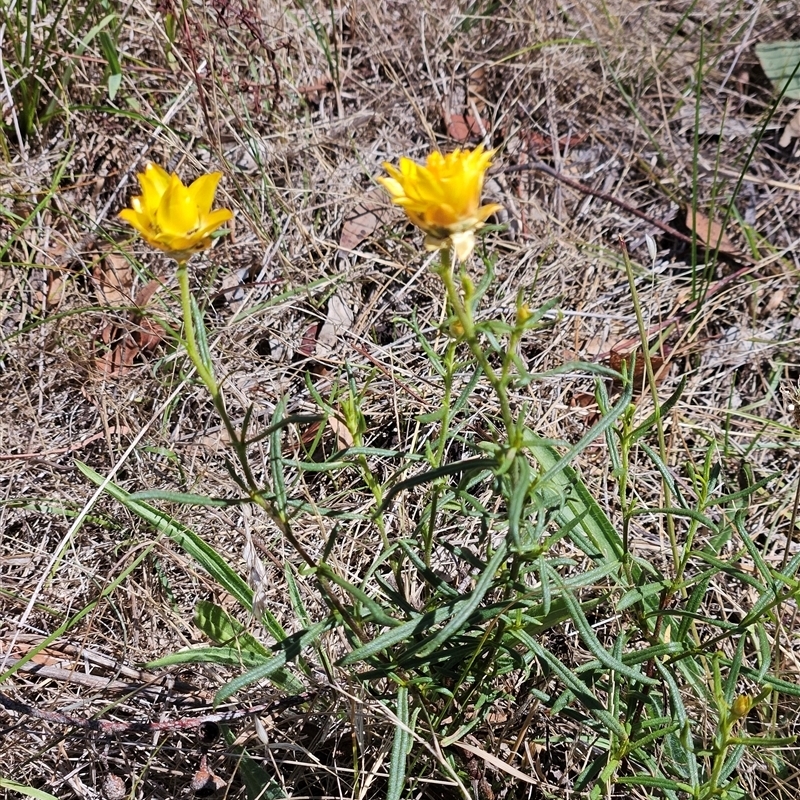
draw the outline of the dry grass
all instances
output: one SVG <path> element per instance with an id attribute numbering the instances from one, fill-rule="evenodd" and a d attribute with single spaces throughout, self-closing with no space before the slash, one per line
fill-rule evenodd
<path id="1" fill-rule="evenodd" d="M 709 450 L 727 492 L 777 472 L 768 488 L 751 496 L 745 528 L 769 565 L 779 568 L 792 536 L 797 436 L 787 392 L 799 381 L 796 242 L 800 241 L 800 171 L 794 150 L 778 150 L 777 136 L 796 109 L 786 100 L 770 115 L 773 96 L 752 49 L 756 42 L 800 36 L 796 1 L 763 4 L 626 2 L 438 3 L 284 4 L 223 0 L 189 7 L 170 48 L 162 24 L 171 4 L 115 6 L 125 80 L 113 105 L 107 101 L 103 53 L 94 39 L 74 66 L 65 94 L 46 69 L 42 80 L 64 111 L 21 144 L 8 124 L 0 180 L 2 250 L 0 476 L 0 662 L 6 668 L 80 612 L 86 612 L 2 685 L 2 693 L 30 706 L 83 718 L 166 720 L 207 713 L 215 691 L 236 673 L 213 665 L 143 670 L 155 658 L 207 640 L 192 622 L 197 601 L 213 599 L 267 643 L 272 641 L 181 549 L 91 487 L 74 465 L 76 457 L 131 491 L 171 489 L 223 498 L 237 493 L 224 466 L 226 438 L 200 385 L 186 381 L 184 356 L 173 347 L 181 316 L 172 271 L 115 219 L 145 158 L 191 177 L 206 169 L 223 169 L 222 202 L 237 211 L 233 233 L 192 265 L 195 289 L 206 302 L 213 357 L 235 420 L 253 403 L 258 424 L 269 422 L 280 396 L 296 414 L 318 411 L 306 383 L 330 399 L 352 377 L 360 388 L 369 446 L 416 453 L 435 432 L 417 419 L 441 404 L 442 383 L 411 331 L 414 318 L 440 352 L 443 297 L 412 232 L 392 210 L 366 209 L 364 239 L 341 243 L 343 224 L 359 213 L 383 161 L 454 146 L 452 115 L 478 114 L 488 141 L 502 149 L 487 193 L 508 209 L 508 226 L 483 240 L 498 259 L 484 314 L 507 316 L 522 288 L 532 308 L 560 296 L 552 326 L 525 339 L 521 353 L 534 373 L 575 361 L 610 363 L 640 340 L 619 242 L 626 241 L 647 326 L 678 317 L 660 342 L 658 391 L 663 402 L 685 376 L 684 392 L 665 422 L 667 461 L 682 491 L 691 492 L 685 464 L 701 465 Z M 17 712 L 2 715 L 2 775 L 63 797 L 116 799 L 103 776 L 120 775 L 131 798 L 188 796 L 204 751 L 229 796 L 245 797 L 241 746 L 294 797 L 384 797 L 394 722 L 377 693 L 342 667 L 324 671 L 319 653 L 313 700 L 231 725 L 230 740 L 205 746 L 195 731 L 95 734 Z M 572 781 L 597 754 L 579 742 L 575 725 L 540 708 L 527 683 L 510 674 L 503 703 L 466 740 L 537 778 L 537 787 L 513 780 L 465 750 L 455 756 L 475 797 L 577 797 Z M 174 506 L 168 510 L 200 534 L 243 575 L 244 531 L 254 536 L 267 572 L 268 607 L 289 634 L 304 627 L 287 593 L 286 564 L 313 620 L 326 611 L 295 553 L 271 522 L 237 507 L 213 510 Z M 296 520 L 295 535 L 315 560 L 336 526 L 338 533 L 330 564 L 355 583 L 374 558 L 376 532 L 366 519 L 375 501 L 363 483 L 306 472 L 295 484 L 300 497 L 365 517 L 347 524 L 308 514 Z M 575 443 L 598 418 L 592 380 L 579 370 L 520 388 L 513 398 L 540 435 Z M 744 172 L 727 231 L 740 253 L 691 269 L 691 247 L 620 208 L 534 171 L 504 172 L 505 167 L 540 161 L 683 232 L 686 203 L 719 220 Z M 780 775 L 767 750 L 752 750 L 739 769 L 748 796 L 776 799 L 796 795 L 798 758 L 787 748 Z M 606 446 L 601 438 L 576 465 L 596 498 L 615 522 L 621 515 Z M 632 550 L 667 569 L 671 560 L 663 514 L 633 518 Z M 711 585 L 704 612 L 740 621 L 758 599 L 746 586 L 722 577 Z M 633 453 L 631 495 L 644 508 L 661 506 L 662 478 L 648 457 Z M 799 644 L 792 600 L 774 631 L 785 680 L 797 681 Z M 386 517 L 390 539 L 412 531 L 425 501 L 422 489 L 399 494 Z M 485 438 L 497 412 L 490 392 L 481 390 L 462 423 L 469 439 Z M 573 667 L 589 658 L 569 624 L 546 635 L 549 648 Z M 420 744 L 432 767 L 414 797 L 459 797 L 458 789 Z M 784 735 L 800 732 L 797 702 L 786 697 L 772 728 Z M 439 533 L 452 546 L 474 542 L 479 525 L 472 521 Z M 348 310 L 328 346 L 315 341 L 333 306 Z M 348 643 L 332 632 L 320 648 L 332 661 L 347 651 Z M 613 642 L 620 620 L 592 618 L 598 637 Z M 370 466 L 380 482 L 391 478 L 398 464 L 376 456 Z M 710 736 L 715 722 L 699 707 L 690 709 L 699 735 Z M 654 408 L 648 389 L 636 392 L 638 421 Z M 59 21 L 66 53 L 76 7 Z M 715 288 L 691 311 L 692 290 L 705 284 Z M 464 443 L 453 439 L 446 460 L 465 458 Z M 437 550 L 444 574 L 460 562 Z M 33 35 L 41 43 L 50 23 L 42 15 Z M 659 256 L 651 264 L 645 236 L 655 237 Z M 620 785 L 611 797 L 647 796 Z M 470 575 L 449 574 L 456 587 Z"/>

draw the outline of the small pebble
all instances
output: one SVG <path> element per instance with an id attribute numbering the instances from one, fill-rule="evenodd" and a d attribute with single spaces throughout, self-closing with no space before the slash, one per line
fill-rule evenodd
<path id="1" fill-rule="evenodd" d="M 104 797 L 108 800 L 122 800 L 127 794 L 125 783 L 121 777 L 111 773 L 107 773 L 103 779 L 102 790 Z"/>

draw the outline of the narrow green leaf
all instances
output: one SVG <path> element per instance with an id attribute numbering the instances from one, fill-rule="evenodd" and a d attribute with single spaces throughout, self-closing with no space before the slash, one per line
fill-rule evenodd
<path id="1" fill-rule="evenodd" d="M 668 656 L 678 656 L 686 651 L 685 645 L 678 641 L 672 641 L 649 646 L 640 650 L 629 651 L 621 656 L 620 660 L 627 666 L 643 663 L 652 659 L 658 659 Z M 593 659 L 574 668 L 576 674 L 598 670 L 599 667 L 608 667 L 597 659 Z"/>
<path id="2" fill-rule="evenodd" d="M 43 790 L 28 786 L 9 779 L 0 777 L 0 788 L 15 792 L 30 797 L 35 798 L 35 800 L 59 800 L 55 796 Z"/>
<path id="3" fill-rule="evenodd" d="M 391 627 L 395 627 L 402 624 L 402 621 L 393 617 L 377 602 L 363 591 L 332 570 L 325 568 L 323 564 L 318 568 L 319 574 L 343 588 L 350 596 L 365 606 L 369 612 L 371 617 L 370 621 L 382 626 Z"/>
<path id="4" fill-rule="evenodd" d="M 399 724 L 396 725 L 391 755 L 387 793 L 386 800 L 400 800 L 405 786 L 407 756 L 411 742 L 411 736 L 408 729 L 409 723 L 408 700 L 408 687 L 400 686 L 397 691 L 396 708 L 396 714 Z"/>
<path id="5" fill-rule="evenodd" d="M 446 625 L 420 648 L 416 654 L 421 658 L 429 654 L 441 646 L 454 634 L 462 629 L 473 612 L 481 602 L 494 583 L 497 571 L 506 558 L 508 546 L 504 540 L 499 546 L 476 583 L 475 587 L 466 600 L 460 606 L 457 612 Z"/>
<path id="6" fill-rule="evenodd" d="M 616 606 L 617 612 L 622 612 L 631 606 L 655 595 L 659 594 L 670 584 L 667 580 L 645 584 L 634 588 L 625 593 L 620 599 Z"/>
<path id="7" fill-rule="evenodd" d="M 236 667 L 253 668 L 264 664 L 269 657 L 259 653 L 249 652 L 235 647 L 219 646 L 213 647 L 199 647 L 176 652 L 147 663 L 147 669 L 173 666 L 178 664 L 197 663 L 210 663 Z M 289 692 L 297 692 L 298 688 L 294 687 Z M 298 684 L 300 691 L 303 685 Z"/>
<path id="8" fill-rule="evenodd" d="M 245 442 L 249 446 L 256 443 L 273 435 L 276 430 L 281 430 L 293 424 L 301 425 L 306 424 L 320 423 L 326 421 L 326 416 L 321 414 L 305 415 L 296 414 L 298 415 L 288 415 L 272 423 L 272 424 Z"/>
<path id="9" fill-rule="evenodd" d="M 432 412 L 418 415 L 416 416 L 417 421 L 423 424 L 430 424 L 439 422 L 446 417 L 448 413 L 448 409 L 441 407 Z"/>
<path id="10" fill-rule="evenodd" d="M 691 508 L 679 507 L 661 507 L 651 508 L 644 508 L 634 509 L 631 513 L 632 516 L 651 515 L 669 515 L 693 519 L 709 529 L 714 534 L 718 533 L 718 527 L 712 520 L 696 510 Z"/>
<path id="11" fill-rule="evenodd" d="M 661 676 L 669 694 L 670 701 L 673 712 L 679 723 L 679 730 L 691 731 L 691 722 L 688 716 L 680 689 L 671 670 L 656 658 L 654 663 L 658 672 Z M 698 766 L 696 756 L 692 744 L 691 737 L 687 737 L 687 742 L 681 749 L 681 755 L 685 757 L 688 775 L 693 784 L 697 785 L 698 779 Z M 676 747 L 679 742 L 675 741 Z"/>
<path id="12" fill-rule="evenodd" d="M 287 497 L 284 474 L 284 466 L 282 460 L 282 443 L 281 428 L 278 427 L 277 423 L 283 415 L 285 410 L 286 401 L 283 397 L 277 404 L 272 417 L 271 426 L 273 432 L 269 439 L 269 459 L 271 470 L 271 476 L 272 486 L 275 498 L 274 503 L 276 509 L 284 518 L 286 514 L 286 501 Z"/>
<path id="13" fill-rule="evenodd" d="M 424 561 L 420 558 L 414 546 L 409 542 L 401 539 L 398 543 L 413 566 L 421 576 L 440 596 L 451 600 L 460 597 L 458 591 L 435 573 L 432 569 L 425 565 Z"/>
<path id="14" fill-rule="evenodd" d="M 99 43 L 109 66 L 110 72 L 114 75 L 121 75 L 121 67 L 117 48 L 114 41 L 107 31 L 99 32 L 98 39 Z"/>
<path id="15" fill-rule="evenodd" d="M 83 53 L 94 38 L 110 24 L 118 16 L 114 13 L 110 13 L 104 17 L 101 21 L 91 28 L 87 34 L 82 39 L 77 46 L 75 51 L 77 55 L 82 55 Z"/>
<path id="16" fill-rule="evenodd" d="M 278 644 L 274 649 L 278 651 L 274 656 L 264 663 L 231 681 L 218 691 L 214 700 L 215 706 L 253 683 L 269 678 L 281 671 L 286 664 L 293 661 L 307 648 L 315 643 L 324 632 L 333 628 L 338 623 L 334 617 L 328 617 L 309 628 L 292 635 Z"/>
<path id="17" fill-rule="evenodd" d="M 305 627 L 310 627 L 312 623 L 309 615 L 304 603 L 295 579 L 292 565 L 287 562 L 284 566 L 284 573 L 287 584 L 289 597 L 291 602 L 293 611 L 301 622 Z"/>
<path id="18" fill-rule="evenodd" d="M 580 605 L 570 591 L 564 590 L 563 598 L 567 605 L 573 622 L 590 652 L 607 668 L 634 681 L 650 685 L 659 685 L 657 681 L 630 667 L 621 660 L 613 657 L 603 646 L 597 638 L 584 614 Z"/>
<path id="19" fill-rule="evenodd" d="M 629 745 L 627 749 L 632 753 L 638 750 L 645 748 L 652 743 L 660 740 L 680 729 L 680 723 L 676 722 L 663 728 L 658 729 L 647 734 Z"/>
<path id="20" fill-rule="evenodd" d="M 108 76 L 107 83 L 108 97 L 110 102 L 113 102 L 118 92 L 122 82 L 122 73 L 112 73 Z"/>
<path id="21" fill-rule="evenodd" d="M 671 495 L 675 497 L 681 508 L 685 509 L 690 508 L 683 497 L 682 491 L 670 469 L 666 466 L 658 453 L 645 442 L 640 442 L 639 446 L 646 454 L 656 467 L 669 490 Z"/>
<path id="22" fill-rule="evenodd" d="M 200 358 L 209 373 L 213 374 L 214 370 L 209 348 L 204 315 L 197 302 L 195 295 L 193 293 L 190 298 L 191 314 L 194 322 L 196 342 Z"/>
<path id="23" fill-rule="evenodd" d="M 635 442 L 648 432 L 658 419 L 664 419 L 681 397 L 685 388 L 687 380 L 687 376 L 683 375 L 677 388 L 663 404 L 659 408 L 658 413 L 654 410 L 647 418 L 630 433 L 631 444 Z"/>
<path id="24" fill-rule="evenodd" d="M 520 552 L 523 548 L 520 536 L 520 528 L 529 494 L 531 479 L 531 468 L 526 456 L 518 453 L 512 466 L 512 485 L 511 496 L 508 502 L 508 531 L 511 543 L 515 551 Z"/>
<path id="25" fill-rule="evenodd" d="M 582 704 L 586 710 L 603 724 L 610 731 L 614 733 L 622 739 L 626 738 L 627 734 L 621 723 L 607 711 L 599 700 L 583 682 L 559 659 L 538 643 L 537 639 L 522 631 L 510 631 L 508 632 L 532 651 L 540 661 L 547 665 L 562 681 L 570 691 Z"/>
<path id="26" fill-rule="evenodd" d="M 238 622 L 229 615 L 224 609 L 210 601 L 200 601 L 196 604 L 194 620 L 198 628 L 217 644 L 234 646 L 248 652 L 265 656 L 269 656 L 269 651 Z"/>
<path id="27" fill-rule="evenodd" d="M 551 446 L 532 442 L 527 445 L 530 451 L 548 477 L 547 489 L 555 492 L 564 501 L 562 507 L 556 511 L 555 517 L 561 525 L 574 524 L 582 531 L 597 551 L 605 560 L 615 562 L 620 560 L 623 552 L 621 539 L 611 523 L 578 476 L 574 469 L 565 464 L 559 471 L 555 468 L 562 461 Z"/>
<path id="28" fill-rule="evenodd" d="M 246 502 L 251 502 L 249 498 L 234 499 L 214 498 L 200 495 L 162 490 L 146 490 L 130 494 L 131 499 L 145 501 L 152 500 L 170 502 L 183 505 L 215 507 L 226 507 Z"/>
<path id="29" fill-rule="evenodd" d="M 355 649 L 337 662 L 341 666 L 353 664 L 367 659 L 411 637 L 416 633 L 427 630 L 432 627 L 440 624 L 453 615 L 460 606 L 460 601 L 440 607 L 433 611 L 412 619 L 394 628 L 389 629 L 371 641 Z"/>
<path id="30" fill-rule="evenodd" d="M 738 639 L 728 674 L 725 680 L 724 689 L 724 696 L 728 705 L 731 705 L 737 693 L 737 686 L 744 655 L 747 636 L 740 636 Z"/>
<path id="31" fill-rule="evenodd" d="M 179 545 L 250 613 L 252 609 L 252 592 L 245 582 L 216 551 L 198 535 L 166 514 L 138 500 L 133 499 L 131 495 L 113 482 L 108 482 L 105 491 L 123 505 L 157 530 L 165 534 Z M 98 473 L 82 462 L 76 461 L 76 465 L 82 473 L 98 486 L 102 484 L 104 479 Z"/>
<path id="32" fill-rule="evenodd" d="M 225 740 L 231 755 L 238 758 L 239 769 L 245 788 L 247 800 L 286 800 L 287 794 L 272 774 L 265 769 L 262 765 L 250 757 L 246 749 L 236 746 L 236 734 L 227 725 L 224 730 Z"/>
<path id="33" fill-rule="evenodd" d="M 439 478 L 463 472 L 482 471 L 491 469 L 497 466 L 497 462 L 493 459 L 479 458 L 474 458 L 443 465 L 439 468 L 421 473 L 396 484 L 387 491 L 381 504 L 375 513 L 376 516 L 384 512 L 395 495 L 405 490 L 434 481 Z"/>
<path id="34" fill-rule="evenodd" d="M 615 782 L 620 784 L 637 785 L 645 787 L 658 788 L 666 790 L 694 793 L 694 789 L 692 786 L 669 779 L 661 777 L 642 775 L 637 775 L 633 776 L 618 776 Z"/>

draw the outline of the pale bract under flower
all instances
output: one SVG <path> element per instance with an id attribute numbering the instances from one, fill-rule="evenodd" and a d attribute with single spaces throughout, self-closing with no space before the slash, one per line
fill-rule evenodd
<path id="1" fill-rule="evenodd" d="M 437 151 L 430 154 L 424 166 L 404 157 L 400 159 L 399 168 L 387 163 L 383 164 L 390 177 L 377 178 L 390 195 L 393 203 L 402 207 L 410 221 L 426 233 L 425 245 L 430 251 L 452 247 L 460 261 L 468 259 L 475 247 L 475 234 L 491 215 L 503 208 L 495 202 L 480 206 L 485 175 L 495 151 L 487 151 L 480 145 L 473 150 L 456 150 L 445 155 Z"/>
<path id="2" fill-rule="evenodd" d="M 119 216 L 132 225 L 151 246 L 162 250 L 178 261 L 185 261 L 193 254 L 206 249 L 211 245 L 211 233 L 233 217 L 230 209 L 211 210 L 217 186 L 222 175 L 218 172 L 202 175 L 187 187 L 175 173 L 171 175 L 153 162 L 146 164 L 144 172 L 137 175 L 142 194 L 131 199 L 131 207 L 123 210 Z"/>

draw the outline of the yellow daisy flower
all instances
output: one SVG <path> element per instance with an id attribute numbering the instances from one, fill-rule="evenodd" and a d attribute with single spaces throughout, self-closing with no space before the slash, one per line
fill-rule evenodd
<path id="1" fill-rule="evenodd" d="M 430 250 L 453 247 L 460 262 L 468 259 L 475 247 L 475 232 L 484 225 L 487 218 L 501 209 L 501 205 L 494 203 L 480 205 L 485 174 L 490 165 L 494 150 L 485 151 L 481 145 L 471 151 L 458 149 L 446 155 L 436 152 L 430 153 L 424 166 L 404 157 L 400 159 L 399 169 L 388 163 L 383 164 L 390 177 L 377 178 L 390 195 L 393 203 L 403 207 L 410 221 L 426 233 L 425 246 Z"/>
<path id="2" fill-rule="evenodd" d="M 162 250 L 177 261 L 185 261 L 193 254 L 206 249 L 211 245 L 210 234 L 232 217 L 232 212 L 225 208 L 211 211 L 216 189 L 222 174 L 218 172 L 203 175 L 186 187 L 175 173 L 171 175 L 154 163 L 148 163 L 143 173 L 137 175 L 142 194 L 131 199 L 131 207 L 124 210 L 118 215 L 133 226 L 151 246 Z"/>

